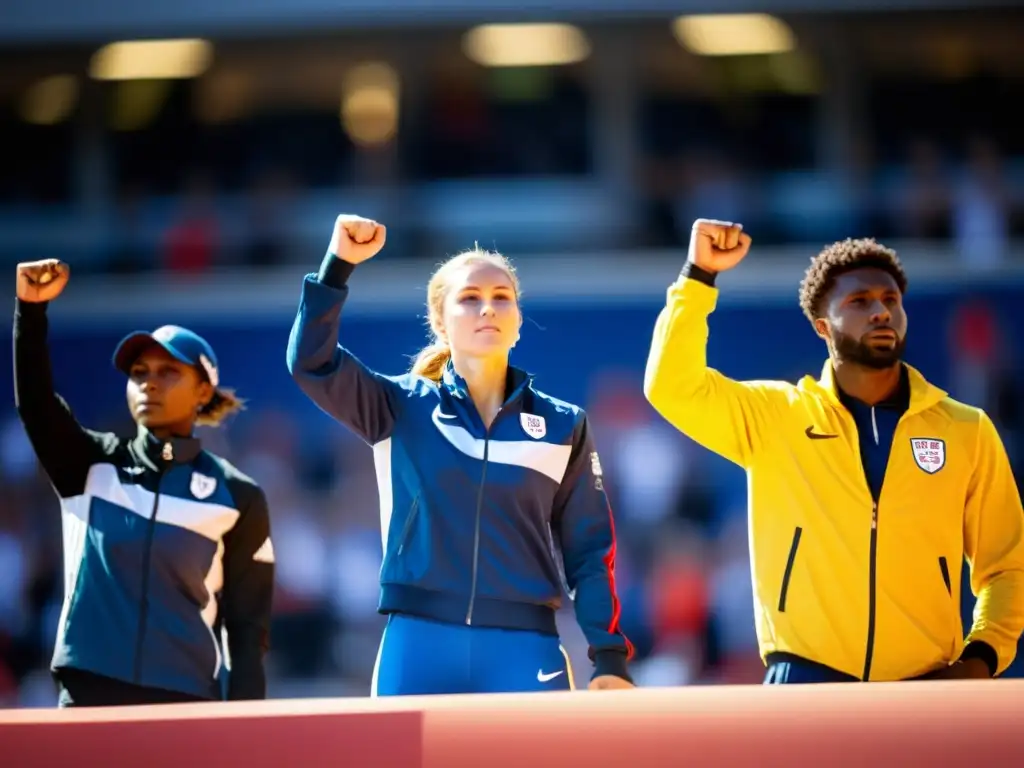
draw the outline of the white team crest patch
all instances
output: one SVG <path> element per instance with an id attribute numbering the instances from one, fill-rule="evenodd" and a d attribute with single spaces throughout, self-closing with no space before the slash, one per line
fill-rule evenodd
<path id="1" fill-rule="evenodd" d="M 945 441 L 929 438 L 912 438 L 911 443 L 914 459 L 919 468 L 930 474 L 934 474 L 944 467 L 946 459 Z"/>
<path id="2" fill-rule="evenodd" d="M 546 422 L 544 418 L 540 416 L 525 413 L 521 413 L 520 418 L 521 424 L 525 432 L 531 437 L 538 440 L 542 438 L 546 435 Z"/>
<path id="3" fill-rule="evenodd" d="M 190 490 L 194 497 L 201 500 L 207 498 L 213 494 L 217 485 L 217 480 L 194 471 L 191 478 Z"/>

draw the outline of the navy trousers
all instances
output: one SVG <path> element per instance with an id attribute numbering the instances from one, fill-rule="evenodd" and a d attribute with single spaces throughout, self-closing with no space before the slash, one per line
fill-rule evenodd
<path id="1" fill-rule="evenodd" d="M 859 682 L 857 678 L 824 665 L 786 653 L 773 653 L 767 659 L 768 665 L 764 681 L 764 685 L 789 684 L 803 684 L 853 682 Z"/>
<path id="2" fill-rule="evenodd" d="M 559 691 L 574 689 L 573 673 L 569 659 L 557 637 L 536 632 L 449 624 L 402 614 L 391 614 L 382 637 L 374 672 L 371 696 Z"/>

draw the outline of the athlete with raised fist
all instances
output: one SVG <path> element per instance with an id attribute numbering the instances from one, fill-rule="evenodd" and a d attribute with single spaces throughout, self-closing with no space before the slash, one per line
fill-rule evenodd
<path id="1" fill-rule="evenodd" d="M 14 341 L 15 400 L 20 418 L 38 458 L 60 500 L 64 541 L 65 594 L 51 666 L 62 707 L 137 705 L 222 699 L 223 629 L 231 662 L 226 693 L 229 699 L 265 698 L 264 654 L 267 650 L 274 562 L 267 503 L 262 489 L 225 460 L 204 450 L 192 429 L 197 425 L 216 426 L 242 406 L 231 390 L 222 388 L 216 356 L 208 342 L 178 325 L 132 333 L 120 342 L 114 354 L 114 365 L 127 376 L 127 403 L 139 431 L 129 438 L 83 428 L 54 388 L 48 344 L 48 307 L 67 287 L 70 271 L 65 263 L 52 259 L 18 264 Z"/>
<path id="2" fill-rule="evenodd" d="M 908 328 L 903 302 L 908 280 L 895 252 L 868 238 L 832 243 L 813 258 L 800 286 L 800 306 L 829 353 L 819 379 L 807 375 L 796 385 L 780 381 L 736 381 L 707 366 L 708 320 L 717 303 L 716 275 L 737 266 L 747 255 L 751 240 L 736 224 L 698 219 L 692 230 L 688 258 L 657 321 L 645 377 L 645 395 L 666 420 L 698 443 L 746 470 L 756 628 L 768 684 L 996 677 L 1011 664 L 1024 623 L 1024 511 L 1003 445 L 990 419 L 982 410 L 956 402 L 902 360 Z M 965 638 L 960 616 L 961 565 L 966 557 L 977 602 L 973 626 Z"/>
<path id="3" fill-rule="evenodd" d="M 384 226 L 357 216 L 340 216 L 318 274 L 306 276 L 287 354 L 288 366 L 298 385 L 321 409 L 372 447 L 379 487 L 383 553 L 379 610 L 388 616 L 372 681 L 372 695 L 513 692 L 568 690 L 574 686 L 572 668 L 559 640 L 555 617 L 565 579 L 594 664 L 590 689 L 632 688 L 627 662 L 633 650 L 619 628 L 619 604 L 615 586 L 615 534 L 600 462 L 584 410 L 539 391 L 528 374 L 510 364 L 509 356 L 520 335 L 519 284 L 513 267 L 502 255 L 476 249 L 451 258 L 432 275 L 426 293 L 432 343 L 419 354 L 410 372 L 390 377 L 369 369 L 338 340 L 341 313 L 354 269 L 380 252 L 386 237 Z"/>

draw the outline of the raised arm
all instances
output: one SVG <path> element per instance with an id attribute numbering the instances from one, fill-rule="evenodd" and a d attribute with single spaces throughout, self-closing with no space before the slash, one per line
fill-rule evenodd
<path id="1" fill-rule="evenodd" d="M 762 441 L 773 401 L 780 396 L 779 384 L 772 382 L 738 382 L 707 366 L 708 320 L 716 305 L 718 292 L 714 285 L 717 273 L 732 268 L 742 260 L 749 249 L 750 238 L 735 225 L 699 220 L 694 224 L 688 258 L 679 278 L 668 290 L 666 305 L 657 319 L 645 374 L 644 391 L 649 402 L 669 423 L 704 447 L 743 467 L 749 466 L 752 455 Z"/>
<path id="2" fill-rule="evenodd" d="M 317 275 L 307 275 L 304 279 L 298 312 L 291 331 L 287 352 L 287 366 L 293 378 L 302 390 L 319 408 L 355 433 L 367 443 L 373 444 L 388 438 L 394 425 L 398 403 L 398 387 L 393 381 L 371 370 L 338 341 L 342 308 L 348 296 L 348 279 L 357 264 L 372 258 L 384 246 L 385 228 L 373 222 L 350 216 L 339 216 L 330 246 Z"/>
<path id="3" fill-rule="evenodd" d="M 69 279 L 68 266 L 54 259 L 22 263 L 17 266 L 17 299 L 13 324 L 14 388 L 16 409 L 39 461 L 60 497 L 69 498 L 83 493 L 89 469 L 102 452 L 101 444 L 105 436 L 85 429 L 79 424 L 67 403 L 55 392 L 48 343 L 47 305 L 62 293 Z"/>

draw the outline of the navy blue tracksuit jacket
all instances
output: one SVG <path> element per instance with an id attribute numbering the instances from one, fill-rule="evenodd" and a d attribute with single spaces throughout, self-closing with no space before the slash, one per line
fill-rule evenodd
<path id="1" fill-rule="evenodd" d="M 54 388 L 48 346 L 47 304 L 18 302 L 14 320 L 15 390 L 18 412 L 39 460 L 60 499 L 64 545 L 65 591 L 51 666 L 63 689 L 75 688 L 74 704 L 90 700 L 109 704 L 223 699 L 221 678 L 230 661 L 227 696 L 232 699 L 262 699 L 267 695 L 263 663 L 268 644 L 274 572 L 268 505 L 262 488 L 222 458 L 205 451 L 196 437 L 162 441 L 142 428 L 132 438 L 84 429 Z"/>
<path id="2" fill-rule="evenodd" d="M 522 629 L 557 636 L 555 620 L 564 577 L 598 674 L 617 674 L 628 679 L 625 663 L 632 649 L 619 628 L 619 604 L 614 583 L 615 535 L 598 456 L 583 410 L 541 393 L 524 372 L 510 368 L 507 400 L 489 430 L 484 428 L 465 386 L 449 364 L 439 384 L 414 375 L 385 376 L 369 369 L 337 341 L 342 307 L 348 294 L 347 275 L 333 287 L 310 275 L 304 279 L 299 310 L 290 336 L 287 364 L 299 387 L 324 411 L 372 446 L 379 490 L 383 553 L 379 610 L 387 614 L 406 614 L 464 626 Z"/>

